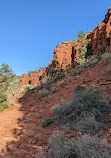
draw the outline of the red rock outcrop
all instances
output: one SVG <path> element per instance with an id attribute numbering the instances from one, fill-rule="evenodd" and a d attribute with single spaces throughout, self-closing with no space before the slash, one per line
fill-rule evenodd
<path id="1" fill-rule="evenodd" d="M 90 48 L 91 47 L 93 51 L 93 54 L 97 54 L 97 52 L 99 52 L 102 47 L 108 48 L 107 51 L 111 50 L 110 47 L 111 30 L 111 7 L 110 7 L 107 14 L 105 15 L 105 19 L 95 27 L 95 29 L 88 33 L 88 38 L 92 39 L 91 40 Z"/>
<path id="2" fill-rule="evenodd" d="M 88 33 L 87 34 L 89 39 L 91 39 L 91 43 L 89 45 L 89 49 L 91 49 L 93 54 L 97 54 L 100 50 L 100 49 L 104 48 L 107 52 L 111 51 L 111 39 L 110 41 L 111 35 L 111 7 L 110 7 L 107 14 L 105 15 L 105 19 L 94 28 L 96 29 L 94 29 Z M 76 58 L 80 55 L 77 52 L 79 44 L 79 43 L 74 47 L 72 47 L 71 41 L 66 41 L 68 42 L 62 42 L 59 46 L 58 44 L 54 50 L 53 60 L 58 61 L 59 65 L 59 68 L 63 69 L 67 66 L 72 64 L 76 64 L 75 62 L 75 58 Z M 22 75 L 21 80 L 20 87 L 21 87 L 26 84 L 30 84 L 34 86 L 38 84 L 40 76 L 44 76 L 43 75 L 41 72 L 37 73 L 39 72 L 35 73 L 34 73 L 29 76 L 30 75 L 24 74 Z M 44 73 L 45 75 L 47 71 L 47 68 L 50 64 L 50 62 L 46 68 L 45 66 Z"/>
<path id="3" fill-rule="evenodd" d="M 74 59 L 78 56 L 77 49 L 77 45 L 76 47 L 72 47 L 71 41 L 66 41 L 68 42 L 63 42 L 59 45 L 57 45 L 57 46 L 54 50 L 53 60 L 58 61 L 61 69 L 63 69 L 67 66 L 73 64 L 74 64 Z"/>
<path id="4" fill-rule="evenodd" d="M 20 88 L 25 85 L 28 84 L 30 79 L 29 75 L 24 73 L 23 75 L 22 73 L 20 84 Z"/>
<path id="5" fill-rule="evenodd" d="M 57 46 L 54 50 L 53 60 L 58 61 L 60 66 L 60 68 L 64 69 L 67 65 L 71 64 L 72 58 L 71 60 L 72 50 L 72 46 L 70 42 L 70 41 L 66 42 L 62 42 L 59 46 L 58 44 Z"/>
<path id="6" fill-rule="evenodd" d="M 105 15 L 105 19 L 95 27 L 95 29 L 91 31 L 87 34 L 89 39 L 91 39 L 91 44 L 90 42 L 89 48 L 91 48 L 93 54 L 97 54 L 100 50 L 100 49 L 105 48 L 107 52 L 108 51 L 111 51 L 111 40 L 110 42 L 111 34 L 111 7 L 110 7 L 107 14 Z M 59 45 L 57 45 L 57 46 L 54 50 L 53 60 L 55 60 L 59 62 L 60 65 L 61 66 L 59 67 L 64 69 L 67 65 L 71 65 L 73 63 L 74 65 L 74 59 L 78 57 L 78 53 L 77 52 L 78 46 L 72 48 L 71 41 L 66 41 L 68 42 L 63 42 Z"/>
<path id="7" fill-rule="evenodd" d="M 28 74 L 22 74 L 20 84 L 20 88 L 27 84 L 31 84 L 29 85 L 35 86 L 39 83 L 40 79 L 40 78 L 44 76 L 44 72 L 42 71 L 35 71 L 34 73 Z"/>

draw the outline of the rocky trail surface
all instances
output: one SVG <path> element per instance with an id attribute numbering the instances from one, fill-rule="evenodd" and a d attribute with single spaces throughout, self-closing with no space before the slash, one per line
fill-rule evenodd
<path id="1" fill-rule="evenodd" d="M 0 113 L 0 153 L 4 154 L 2 153 L 6 152 L 7 148 L 6 150 L 7 146 L 7 142 L 12 141 L 18 141 L 18 140 L 14 135 L 14 129 L 20 129 L 19 124 L 18 126 L 18 122 L 17 120 L 23 116 L 22 112 L 20 111 L 19 110 L 21 106 L 21 104 L 19 104 L 16 100 L 16 99 L 13 100 L 14 106 Z"/>

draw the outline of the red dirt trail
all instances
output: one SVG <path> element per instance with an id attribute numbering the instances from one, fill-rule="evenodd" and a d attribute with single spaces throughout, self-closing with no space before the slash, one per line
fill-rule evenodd
<path id="1" fill-rule="evenodd" d="M 0 153 L 4 152 L 5 150 L 6 152 L 6 146 L 7 142 L 14 141 L 18 141 L 18 139 L 14 137 L 14 133 L 13 133 L 15 128 L 20 129 L 19 124 L 18 126 L 17 120 L 18 118 L 23 117 L 23 115 L 21 111 L 19 111 L 19 110 L 21 106 L 21 104 L 17 103 L 17 102 L 14 98 L 13 103 L 14 101 L 14 106 L 10 108 L 5 110 L 6 111 L 0 112 Z"/>

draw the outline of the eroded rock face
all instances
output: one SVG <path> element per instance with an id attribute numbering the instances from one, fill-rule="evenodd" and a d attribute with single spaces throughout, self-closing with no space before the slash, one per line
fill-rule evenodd
<path id="1" fill-rule="evenodd" d="M 63 42 L 59 45 L 57 45 L 57 46 L 54 50 L 53 60 L 60 62 L 59 63 L 60 68 L 63 69 L 67 66 L 75 63 L 74 59 L 78 57 L 78 55 L 77 50 L 78 46 L 74 47 L 72 47 L 71 41 L 66 41 L 68 42 Z"/>
<path id="2" fill-rule="evenodd" d="M 96 28 L 88 33 L 88 38 L 91 39 L 91 43 L 90 43 L 89 47 L 92 51 L 92 55 L 94 55 L 98 53 L 101 49 L 105 48 L 106 51 L 111 51 L 111 44 L 110 40 L 111 36 L 111 7 L 110 7 L 107 14 L 105 15 L 105 19 L 95 27 Z M 59 45 L 57 45 L 57 46 L 54 50 L 53 60 L 55 60 L 59 62 L 60 66 L 60 68 L 64 68 L 63 69 L 68 65 L 71 65 L 72 63 L 75 64 L 75 62 L 74 60 L 80 55 L 77 52 L 78 46 L 72 48 L 72 46 L 71 41 L 66 41 L 68 42 L 63 42 Z M 79 46 L 79 43 L 78 44 Z"/>
<path id="3" fill-rule="evenodd" d="M 53 60 L 58 61 L 60 66 L 60 68 L 64 69 L 67 65 L 71 64 L 72 58 L 71 60 L 72 50 L 72 46 L 70 42 L 70 41 L 66 42 L 62 42 L 59 46 L 58 44 L 57 46 L 54 50 Z"/>
<path id="4" fill-rule="evenodd" d="M 110 7 L 107 14 L 105 15 L 105 19 L 95 27 L 95 29 L 88 33 L 88 38 L 92 39 L 91 40 L 90 48 L 91 47 L 93 51 L 93 54 L 97 54 L 103 46 L 104 48 L 105 46 L 106 51 L 110 51 L 111 49 L 110 50 L 111 41 L 110 43 L 111 33 L 111 7 Z"/>
<path id="5" fill-rule="evenodd" d="M 107 52 L 111 52 L 111 39 L 110 41 L 111 35 L 111 7 L 110 7 L 107 14 L 105 15 L 105 19 L 94 28 L 96 29 L 94 29 L 88 33 L 87 34 L 89 39 L 91 39 L 91 43 L 90 43 L 88 48 L 92 50 L 92 55 L 93 55 L 97 54 L 103 47 Z M 59 68 L 63 69 L 67 66 L 72 64 L 76 64 L 75 59 L 76 58 L 78 58 L 79 54 L 77 52 L 79 46 L 79 42 L 77 45 L 77 42 L 75 47 L 72 46 L 72 42 L 70 41 L 66 41 L 68 42 L 62 42 L 59 46 L 58 44 L 54 50 L 53 60 L 57 61 L 59 64 Z M 21 87 L 26 84 L 30 84 L 34 86 L 38 84 L 39 82 L 40 76 L 43 76 L 40 71 L 39 73 L 35 73 L 30 76 L 26 74 L 23 74 L 21 78 L 21 80 L 20 87 Z M 44 74 L 46 74 L 47 70 L 47 68 L 51 63 L 49 63 L 47 67 L 46 68 L 45 66 Z"/>
<path id="6" fill-rule="evenodd" d="M 24 73 L 25 74 L 22 74 L 20 83 L 20 87 L 21 87 L 29 83 L 30 78 L 29 75 Z"/>
<path id="7" fill-rule="evenodd" d="M 22 74 L 21 78 L 20 87 L 20 88 L 27 84 L 29 84 L 33 86 L 35 86 L 40 82 L 40 78 L 43 77 L 44 73 L 41 71 L 36 71 L 36 72 L 29 75 L 27 74 Z"/>

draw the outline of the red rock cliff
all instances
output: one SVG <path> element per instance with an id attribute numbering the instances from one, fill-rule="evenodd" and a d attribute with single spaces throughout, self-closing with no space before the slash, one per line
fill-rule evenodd
<path id="1" fill-rule="evenodd" d="M 91 42 L 89 46 L 92 50 L 93 54 L 97 54 L 100 50 L 100 49 L 104 47 L 107 48 L 106 51 L 111 51 L 111 40 L 110 42 L 111 34 L 111 7 L 110 7 L 107 14 L 105 15 L 105 19 L 95 27 L 96 28 L 88 33 L 88 38 L 91 39 Z M 70 64 L 74 63 L 74 59 L 77 57 L 78 57 L 77 51 L 77 47 L 72 48 L 71 41 L 67 41 L 69 42 L 63 42 L 59 45 L 57 45 L 57 46 L 54 50 L 53 60 L 55 60 L 59 62 L 60 66 L 60 68 L 64 68 L 63 69 L 68 65 L 72 65 Z"/>
<path id="2" fill-rule="evenodd" d="M 103 47 L 108 48 L 107 51 L 111 50 L 110 49 L 110 45 L 111 31 L 111 7 L 110 7 L 107 14 L 105 15 L 105 19 L 95 27 L 95 29 L 88 33 L 88 38 L 92 39 L 91 40 L 90 48 L 91 47 L 93 51 L 93 54 L 97 54 L 98 51 Z"/>
<path id="3" fill-rule="evenodd" d="M 87 34 L 89 39 L 91 39 L 91 42 L 89 46 L 92 50 L 93 54 L 97 54 L 100 50 L 102 47 L 107 48 L 106 51 L 110 51 L 111 53 L 111 39 L 110 41 L 111 35 L 111 7 L 110 7 L 107 14 L 105 15 L 105 19 L 94 28 L 96 29 L 94 29 L 88 33 Z M 62 42 L 59 46 L 58 44 L 54 50 L 53 60 L 54 60 L 59 62 L 59 66 L 62 70 L 63 69 L 67 66 L 73 64 L 75 64 L 75 58 L 79 57 L 77 52 L 78 46 L 74 47 L 72 47 L 71 41 L 66 41 L 68 42 Z M 30 75 L 24 74 L 22 75 L 21 80 L 20 87 L 21 87 L 26 84 L 30 84 L 34 86 L 38 84 L 39 82 L 40 76 L 43 76 L 43 72 L 38 72 L 40 73 L 35 73 Z M 47 67 L 46 66 L 44 73 L 45 75 L 46 73 Z M 49 62 L 48 67 L 50 64 Z"/>
<path id="4" fill-rule="evenodd" d="M 20 88 L 27 84 L 29 84 L 33 86 L 36 86 L 40 81 L 41 76 L 43 78 L 45 74 L 45 69 L 41 71 L 34 71 L 36 72 L 29 74 L 31 75 L 27 74 L 22 74 L 21 78 L 20 87 Z"/>

